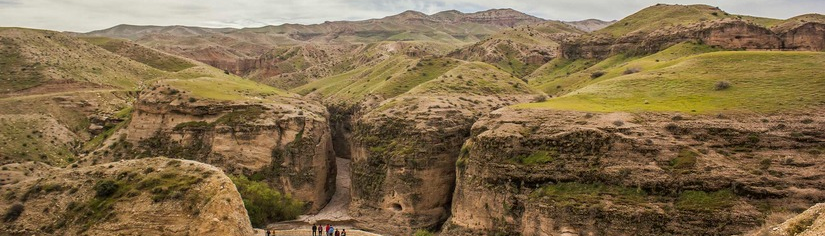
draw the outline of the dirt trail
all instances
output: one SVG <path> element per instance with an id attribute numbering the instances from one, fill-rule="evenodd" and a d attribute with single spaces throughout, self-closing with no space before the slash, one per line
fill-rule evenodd
<path id="1" fill-rule="evenodd" d="M 338 158 L 336 160 L 337 175 L 336 178 L 336 190 L 331 200 L 318 214 L 312 215 L 304 215 L 300 216 L 298 221 L 309 223 L 322 222 L 349 222 L 353 220 L 348 214 L 348 209 L 351 198 L 350 194 L 351 184 L 351 180 L 350 159 Z"/>
<path id="2" fill-rule="evenodd" d="M 326 224 L 331 224 L 340 228 L 346 228 L 348 231 L 359 232 L 351 235 L 378 235 L 361 231 L 355 231 L 352 226 L 354 220 L 348 214 L 348 208 L 350 204 L 351 197 L 350 193 L 351 185 L 351 178 L 350 159 L 338 158 L 336 160 L 337 175 L 336 178 L 336 191 L 328 204 L 316 214 L 312 215 L 301 215 L 297 220 L 286 222 L 281 222 L 269 225 L 268 229 L 276 230 L 274 235 L 289 235 L 293 233 L 306 231 L 308 234 L 310 231 L 306 229 L 315 223 Z"/>

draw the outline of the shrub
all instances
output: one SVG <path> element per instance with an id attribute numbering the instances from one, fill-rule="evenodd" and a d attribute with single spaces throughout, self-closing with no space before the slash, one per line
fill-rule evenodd
<path id="1" fill-rule="evenodd" d="M 616 120 L 613 122 L 613 126 L 614 125 L 618 127 L 623 126 L 624 124 L 624 122 L 620 120 Z"/>
<path id="2" fill-rule="evenodd" d="M 268 223 L 296 219 L 303 211 L 304 204 L 288 195 L 285 195 L 272 188 L 265 183 L 253 181 L 244 176 L 229 176 L 235 184 L 242 197 L 246 209 L 247 209 L 251 222 L 254 227 L 264 227 Z"/>
<path id="3" fill-rule="evenodd" d="M 626 75 L 637 73 L 641 71 L 641 69 L 636 67 L 632 67 L 634 68 L 628 68 L 622 73 Z"/>
<path id="4" fill-rule="evenodd" d="M 24 210 L 24 206 L 23 205 L 18 203 L 11 206 L 7 211 L 4 216 L 4 221 L 7 222 L 12 222 L 16 220 L 21 215 Z"/>
<path id="5" fill-rule="evenodd" d="M 533 98 L 533 102 L 539 103 L 541 102 L 545 102 L 547 100 L 547 96 L 545 95 L 537 95 Z"/>
<path id="6" fill-rule="evenodd" d="M 731 84 L 729 82 L 725 81 L 720 81 L 715 84 L 715 90 L 719 91 L 724 90 L 725 90 L 731 87 Z"/>
<path id="7" fill-rule="evenodd" d="M 118 191 L 119 185 L 115 182 L 112 180 L 105 180 L 98 182 L 94 187 L 94 188 L 96 192 L 96 197 L 103 198 L 109 197 L 113 195 Z"/>
<path id="8" fill-rule="evenodd" d="M 414 234 L 414 236 L 433 236 L 434 234 L 428 231 L 423 229 L 418 229 Z"/>
<path id="9" fill-rule="evenodd" d="M 606 73 L 602 71 L 597 71 L 592 73 L 591 74 L 591 78 L 594 79 L 598 78 L 604 75 Z"/>

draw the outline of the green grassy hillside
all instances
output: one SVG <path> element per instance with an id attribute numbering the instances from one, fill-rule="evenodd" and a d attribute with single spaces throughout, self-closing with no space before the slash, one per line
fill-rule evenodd
<path id="1" fill-rule="evenodd" d="M 576 60 L 564 59 L 557 59 L 543 66 L 528 77 L 531 86 L 551 95 L 557 96 L 562 95 L 591 84 L 627 74 L 665 67 L 670 65 L 682 57 L 720 50 L 706 45 L 691 43 L 681 43 L 652 55 L 644 57 L 630 57 L 620 54 L 601 61 L 590 59 L 580 59 Z"/>
<path id="2" fill-rule="evenodd" d="M 657 5 L 646 8 L 623 19 L 603 29 L 594 32 L 594 34 L 608 35 L 614 37 L 620 37 L 627 34 L 636 32 L 641 33 L 648 33 L 658 29 L 680 25 L 687 25 L 704 21 L 733 18 L 749 20 L 761 25 L 768 27 L 781 22 L 781 20 L 766 18 L 734 15 L 723 11 L 719 8 L 706 5 L 677 5 L 657 4 Z"/>
<path id="3" fill-rule="evenodd" d="M 707 113 L 718 112 L 776 112 L 799 109 L 809 106 L 821 106 L 825 98 L 825 72 L 820 68 L 825 58 L 825 53 L 805 52 L 708 52 L 707 53 L 679 58 L 665 62 L 651 62 L 649 57 L 631 61 L 626 65 L 636 65 L 646 68 L 637 73 L 601 79 L 571 93 L 542 103 L 522 104 L 515 107 L 524 108 L 557 109 L 602 112 L 625 111 L 629 112 L 662 111 Z"/>
<path id="4" fill-rule="evenodd" d="M 524 82 L 508 73 L 488 64 L 480 62 L 467 62 L 445 73 L 436 79 L 421 84 L 407 93 L 413 95 L 456 95 L 479 96 L 488 96 L 518 94 L 527 94 L 536 93 L 536 91 L 528 86 Z"/>
<path id="5" fill-rule="evenodd" d="M 177 72 L 195 66 L 194 64 L 185 59 L 173 56 L 151 49 L 147 48 L 125 40 L 101 37 L 82 37 L 79 38 L 109 51 L 136 61 L 147 65 L 157 69 L 169 72 Z"/>

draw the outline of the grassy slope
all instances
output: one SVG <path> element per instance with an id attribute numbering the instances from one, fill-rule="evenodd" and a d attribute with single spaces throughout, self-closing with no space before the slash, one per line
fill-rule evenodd
<path id="1" fill-rule="evenodd" d="M 0 82 L 0 92 L 11 92 L 34 87 L 57 80 L 83 82 L 126 89 L 135 87 L 142 81 L 148 80 L 160 76 L 163 72 L 109 52 L 101 48 L 61 33 L 42 30 L 37 30 L 14 28 L 0 28 L 0 38 L 6 47 L 2 50 L 11 53 L 3 53 L 0 59 L 4 71 L 9 71 L 9 76 L 3 76 L 5 82 Z M 31 79 L 27 71 L 35 70 L 36 80 Z M 20 70 L 21 73 L 11 74 L 15 70 Z"/>
<path id="2" fill-rule="evenodd" d="M 820 105 L 825 99 L 825 73 L 821 69 L 822 61 L 825 61 L 825 53 L 801 52 L 714 52 L 685 57 L 666 62 L 655 63 L 646 70 L 639 73 L 603 79 L 559 98 L 551 99 L 543 103 L 519 104 L 518 108 L 543 108 L 602 112 L 625 111 L 631 112 L 654 111 L 673 111 L 706 113 L 728 111 L 775 112 L 779 111 L 803 108 L 810 105 Z M 720 81 L 728 81 L 733 85 L 728 89 L 719 91 L 715 90 L 715 84 Z M 646 58 L 628 63 L 650 65 Z"/>
<path id="3" fill-rule="evenodd" d="M 686 25 L 704 21 L 732 18 L 736 18 L 753 21 L 754 23 L 768 27 L 779 23 L 781 20 L 766 18 L 747 16 L 740 16 L 727 13 L 715 7 L 704 5 L 675 5 L 657 4 L 657 5 L 646 8 L 623 19 L 603 29 L 594 32 L 594 34 L 600 34 L 615 37 L 620 37 L 635 32 L 651 32 L 661 28 L 669 27 L 679 25 Z"/>
<path id="4" fill-rule="evenodd" d="M 433 58 L 415 59 L 404 56 L 398 55 L 371 66 L 363 66 L 345 73 L 325 78 L 297 88 L 291 91 L 304 95 L 315 91 L 325 98 L 333 98 L 343 101 L 357 101 L 364 98 L 370 94 L 380 95 L 386 98 L 394 97 L 410 90 L 422 83 L 429 81 L 445 73 L 459 64 L 457 60 L 446 58 Z"/>
<path id="5" fill-rule="evenodd" d="M 641 71 L 645 71 L 660 68 L 671 65 L 676 60 L 683 57 L 708 52 L 716 51 L 718 49 L 704 45 L 699 45 L 691 43 L 681 43 L 655 54 L 640 58 L 638 57 L 628 57 L 620 54 L 598 62 L 594 60 L 586 59 L 573 60 L 565 59 L 557 59 L 547 64 L 528 77 L 532 86 L 551 95 L 558 96 L 574 91 L 587 85 L 617 77 L 623 75 L 630 69 L 636 69 Z M 605 74 L 594 79 L 592 75 L 597 72 L 602 72 Z"/>
<path id="6" fill-rule="evenodd" d="M 427 95 L 494 95 L 517 94 L 525 94 L 536 93 L 536 91 L 529 87 L 524 82 L 508 73 L 488 64 L 480 62 L 469 62 L 464 63 L 444 74 L 438 78 L 422 84 L 409 91 L 408 94 Z"/>
<path id="7" fill-rule="evenodd" d="M 125 40 L 101 37 L 82 37 L 81 39 L 98 46 L 109 51 L 147 65 L 157 69 L 169 72 L 177 72 L 195 66 L 195 65 L 187 60 L 169 55 L 155 50 L 140 46 L 134 43 Z"/>

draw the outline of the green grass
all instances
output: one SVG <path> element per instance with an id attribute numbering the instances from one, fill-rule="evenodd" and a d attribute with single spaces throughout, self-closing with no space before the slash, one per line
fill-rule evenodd
<path id="1" fill-rule="evenodd" d="M 689 42 L 675 45 L 659 52 L 645 57 L 629 57 L 621 54 L 606 59 L 597 63 L 593 60 L 583 59 L 575 60 L 557 59 L 544 66 L 530 77 L 530 82 L 532 86 L 554 96 L 562 95 L 594 83 L 621 76 L 629 69 L 637 69 L 644 71 L 659 69 L 672 65 L 682 58 L 688 56 L 717 51 L 720 49 L 711 46 Z M 591 75 L 596 72 L 602 72 L 605 74 L 595 79 Z"/>
<path id="2" fill-rule="evenodd" d="M 639 73 L 603 79 L 561 97 L 550 99 L 546 102 L 515 105 L 519 108 L 531 108 L 607 112 L 623 111 L 630 112 L 641 112 L 650 111 L 700 113 L 727 112 L 753 112 L 770 113 L 820 105 L 825 98 L 825 71 L 821 70 L 821 64 L 825 59 L 825 53 L 803 52 L 715 52 L 685 57 L 666 62 L 662 65 L 651 66 Z M 718 91 L 713 88 L 718 81 L 729 81 L 732 85 L 729 89 Z"/>
<path id="3" fill-rule="evenodd" d="M 236 186 L 242 198 L 251 222 L 254 227 L 265 227 L 268 223 L 296 219 L 303 211 L 304 204 L 297 200 L 292 199 L 291 196 L 282 194 L 265 183 L 253 181 L 244 176 L 235 176 L 229 175 Z"/>
<path id="4" fill-rule="evenodd" d="M 0 93 L 18 91 L 38 86 L 44 82 L 43 77 L 41 73 L 43 66 L 39 66 L 39 63 L 32 63 L 26 60 L 21 53 L 20 45 L 8 38 L 0 37 L 0 65 Z"/>
<path id="5" fill-rule="evenodd" d="M 279 89 L 237 77 L 203 77 L 192 79 L 174 79 L 162 81 L 162 83 L 168 84 L 173 87 L 191 92 L 195 97 L 219 100 L 239 100 L 262 99 L 271 96 L 289 96 L 289 93 Z"/>
<path id="6" fill-rule="evenodd" d="M 444 74 L 438 78 L 424 83 L 409 91 L 408 94 L 427 95 L 439 94 L 440 95 L 452 94 L 475 95 L 493 95 L 516 94 L 532 94 L 537 92 L 519 79 L 491 65 L 481 62 L 471 62 L 463 64 Z"/>
<path id="7" fill-rule="evenodd" d="M 703 21 L 707 21 L 717 19 L 732 18 L 736 17 L 714 7 L 703 5 L 677 5 L 657 4 L 657 5 L 646 8 L 623 19 L 605 28 L 594 32 L 596 34 L 604 34 L 616 37 L 622 36 L 632 32 L 650 32 L 662 28 L 680 25 L 686 25 Z"/>
<path id="8" fill-rule="evenodd" d="M 525 165 L 537 165 L 549 163 L 553 161 L 558 155 L 558 152 L 555 150 L 548 151 L 536 151 L 528 155 L 520 155 L 515 157 L 512 161 L 518 163 Z"/>
<path id="9" fill-rule="evenodd" d="M 598 203 L 603 200 L 609 200 L 616 203 L 631 204 L 637 204 L 644 203 L 648 194 L 643 190 L 612 185 L 607 185 L 596 183 L 592 184 L 572 182 L 547 185 L 537 190 L 531 196 L 535 198 L 540 198 L 553 201 L 557 204 L 565 205 L 580 206 L 586 207 Z"/>
<path id="10" fill-rule="evenodd" d="M 404 93 L 423 83 L 430 81 L 440 76 L 450 70 L 461 64 L 457 60 L 445 58 L 426 58 L 419 61 L 411 70 L 389 79 L 377 86 L 374 92 L 382 95 L 388 98 L 394 97 Z"/>
<path id="11" fill-rule="evenodd" d="M 672 159 L 670 162 L 670 166 L 674 169 L 686 169 L 695 167 L 697 159 L 698 154 L 692 151 L 688 150 L 683 150 L 681 151 L 680 151 L 676 158 Z"/>
<path id="12" fill-rule="evenodd" d="M 710 212 L 727 209 L 734 205 L 738 198 L 734 193 L 729 190 L 721 190 L 716 192 L 692 191 L 684 191 L 679 197 L 675 205 L 678 210 L 689 211 Z"/>
<path id="13" fill-rule="evenodd" d="M 169 72 L 176 72 L 196 66 L 194 64 L 184 59 L 173 56 L 151 49 L 137 45 L 132 42 L 120 39 L 115 39 L 103 37 L 81 37 L 80 39 L 96 45 L 111 52 L 131 59 L 157 69 Z"/>

